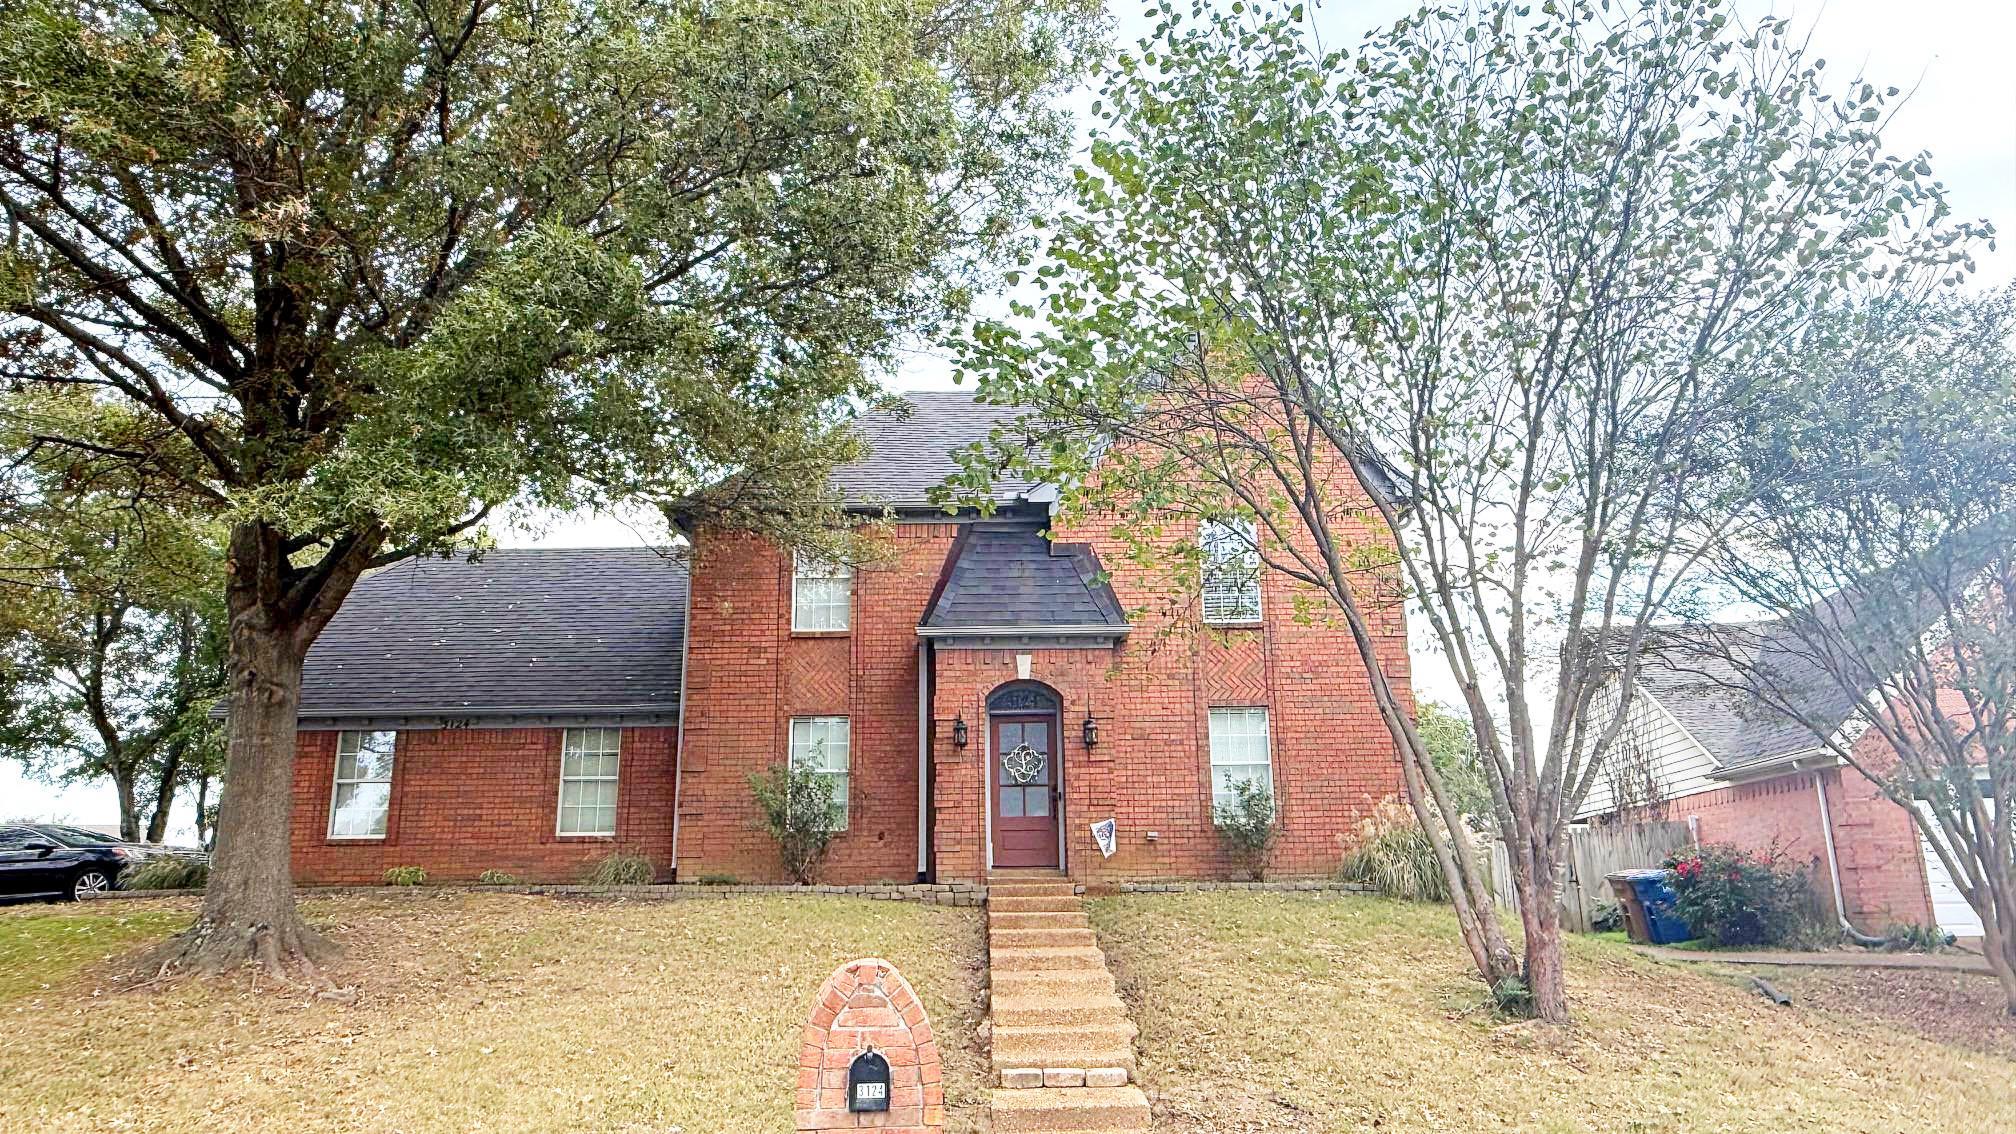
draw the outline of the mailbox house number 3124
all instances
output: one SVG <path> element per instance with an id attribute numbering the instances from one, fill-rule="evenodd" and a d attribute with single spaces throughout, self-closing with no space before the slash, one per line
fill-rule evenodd
<path id="1" fill-rule="evenodd" d="M 850 1064 L 848 1078 L 848 1108 L 850 1112 L 868 1112 L 887 1111 L 889 1106 L 890 1068 L 887 1059 L 870 1049 L 857 1056 Z"/>

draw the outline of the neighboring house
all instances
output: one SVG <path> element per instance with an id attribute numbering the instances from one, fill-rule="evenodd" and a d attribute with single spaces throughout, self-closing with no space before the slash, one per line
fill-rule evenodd
<path id="1" fill-rule="evenodd" d="M 992 516 L 945 511 L 928 494 L 957 469 L 951 453 L 1018 415 L 959 394 L 913 394 L 907 412 L 869 414 L 858 426 L 868 454 L 834 476 L 850 508 L 891 517 L 884 554 L 852 568 L 798 559 L 754 536 L 694 530 L 690 550 L 488 551 L 476 561 L 411 560 L 364 578 L 310 653 L 305 670 L 293 829 L 295 873 L 304 882 L 370 882 L 392 865 L 418 865 L 444 881 L 500 869 L 523 879 L 572 879 L 588 862 L 619 849 L 648 855 L 664 877 L 779 879 L 777 848 L 760 829 L 749 778 L 788 757 L 830 774 L 842 810 L 825 877 L 840 882 L 980 879 L 994 867 L 1060 868 L 1083 879 L 1211 877 L 1230 873 L 1211 814 L 1242 778 L 1270 783 L 1284 828 L 1273 870 L 1310 876 L 1334 869 L 1338 837 L 1402 785 L 1395 753 L 1346 628 L 1296 616 L 1296 583 L 1259 569 L 1248 532 L 1180 525 L 1168 538 L 1200 541 L 1213 563 L 1185 618 L 1171 611 L 1165 575 L 1135 566 L 1106 526 L 1066 527 L 1044 485 L 999 483 Z M 1406 633 L 1398 602 L 1372 612 L 1385 664 L 1400 690 L 1408 689 Z M 1369 540 L 1391 538 L 1352 519 L 1363 500 L 1339 502 L 1339 520 Z M 1116 852 L 1104 858 L 1090 828 L 1116 820 Z"/>
<path id="2" fill-rule="evenodd" d="M 1649 815 L 1688 823 L 1698 840 L 1760 850 L 1776 847 L 1810 868 L 1814 887 L 1861 931 L 1877 933 L 1896 923 L 1936 924 L 1959 936 L 1980 936 L 1982 926 L 1907 813 L 1864 775 L 1841 761 L 1826 745 L 1826 737 L 1839 737 L 1866 767 L 1882 770 L 1896 761 L 1879 730 L 1865 730 L 1848 693 L 1821 672 L 1788 624 L 1768 621 L 1715 628 L 1717 647 L 1705 648 L 1704 628 L 1655 635 L 1641 658 L 1631 716 L 1577 818 L 1586 821 Z M 1822 727 L 1819 732 L 1745 694 L 1743 672 L 1772 674 L 1774 686 L 1798 698 L 1798 717 Z"/>

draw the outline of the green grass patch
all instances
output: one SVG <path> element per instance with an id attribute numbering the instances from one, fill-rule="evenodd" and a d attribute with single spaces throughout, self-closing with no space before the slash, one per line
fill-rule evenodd
<path id="1" fill-rule="evenodd" d="M 58 986 L 87 966 L 119 956 L 136 945 L 163 938 L 186 927 L 193 914 L 186 908 L 143 908 L 125 900 L 110 900 L 94 904 L 10 907 L 0 911 L 0 1002 Z"/>

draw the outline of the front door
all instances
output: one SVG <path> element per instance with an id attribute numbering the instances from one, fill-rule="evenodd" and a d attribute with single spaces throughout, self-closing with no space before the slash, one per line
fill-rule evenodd
<path id="1" fill-rule="evenodd" d="M 1056 765 L 1055 716 L 993 716 L 992 720 L 994 865 L 998 867 L 1058 867 L 1058 781 Z"/>

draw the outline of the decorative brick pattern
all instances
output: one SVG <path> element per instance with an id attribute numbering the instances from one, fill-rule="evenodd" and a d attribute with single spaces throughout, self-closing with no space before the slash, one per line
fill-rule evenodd
<path id="1" fill-rule="evenodd" d="M 662 874 L 671 868 L 675 730 L 666 726 L 622 730 L 616 836 L 557 836 L 561 730 L 535 728 L 406 730 L 397 737 L 386 837 L 379 840 L 328 839 L 337 731 L 299 732 L 291 819 L 292 859 L 296 880 L 305 884 L 366 884 L 379 881 L 387 867 L 409 865 L 423 867 L 432 881 L 472 881 L 486 870 L 502 870 L 523 881 L 573 882 L 597 860 L 617 850 L 647 856 Z"/>
<path id="2" fill-rule="evenodd" d="M 890 529 L 887 557 L 856 569 L 851 632 L 810 637 L 790 631 L 791 564 L 788 556 L 752 537 L 703 532 L 698 536 L 687 672 L 685 785 L 681 799 L 680 876 L 726 874 L 749 881 L 781 878 L 776 846 L 761 830 L 748 779 L 786 757 L 788 718 L 798 715 L 847 715 L 851 724 L 849 828 L 833 842 L 824 877 L 850 883 L 915 881 L 918 872 L 917 627 L 958 531 L 953 524 L 903 524 Z"/>
<path id="3" fill-rule="evenodd" d="M 890 962 L 871 958 L 851 962 L 838 968 L 822 986 L 803 1034 L 796 1092 L 795 1127 L 799 1132 L 872 1128 L 898 1134 L 921 1134 L 942 1129 L 944 1108 L 941 1061 L 928 1018 L 908 983 Z M 890 1074 L 889 1105 L 886 1112 L 850 1113 L 847 1108 L 848 1071 L 853 1059 L 870 1048 L 888 1061 Z"/>

